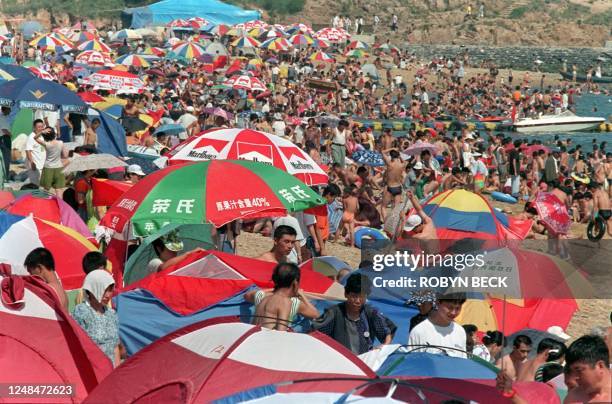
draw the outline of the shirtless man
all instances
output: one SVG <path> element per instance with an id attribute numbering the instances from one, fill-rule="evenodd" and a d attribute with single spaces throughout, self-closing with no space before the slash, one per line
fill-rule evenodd
<path id="1" fill-rule="evenodd" d="M 281 263 L 275 267 L 272 275 L 272 279 L 274 283 L 274 289 L 266 291 L 260 290 L 250 291 L 245 294 L 245 300 L 255 304 L 255 313 L 253 323 L 262 327 L 281 331 L 285 331 L 295 319 L 296 315 L 300 314 L 305 317 L 312 319 L 319 317 L 319 312 L 299 288 L 300 276 L 300 270 L 295 264 L 287 263 Z"/>
<path id="2" fill-rule="evenodd" d="M 602 188 L 600 183 L 594 181 L 589 184 L 593 197 L 593 214 L 598 213 L 601 218 L 606 221 L 607 229 L 608 234 L 612 236 L 612 212 L 610 206 L 610 199 L 608 195 Z"/>
<path id="3" fill-rule="evenodd" d="M 391 129 L 388 128 L 384 129 L 383 134 L 380 140 L 381 144 L 382 150 L 392 149 L 394 144 L 395 140 L 391 133 Z"/>
<path id="4" fill-rule="evenodd" d="M 286 262 L 288 256 L 291 252 L 294 246 L 296 240 L 297 232 L 290 226 L 281 225 L 276 228 L 274 232 L 274 244 L 271 250 L 255 258 L 264 261 L 278 263 Z"/>
<path id="5" fill-rule="evenodd" d="M 576 380 L 577 386 L 569 391 L 564 401 L 564 404 L 577 403 L 608 403 L 612 402 L 612 376 L 610 371 L 609 354 L 606 344 L 599 336 L 583 336 L 571 344 L 566 355 L 566 366 L 569 370 L 570 375 Z"/>
<path id="6" fill-rule="evenodd" d="M 315 118 L 308 118 L 308 124 L 305 130 L 305 138 L 306 142 L 312 142 L 318 150 L 321 145 L 321 132 L 315 122 Z"/>
<path id="7" fill-rule="evenodd" d="M 519 335 L 514 339 L 513 346 L 513 351 L 508 355 L 504 356 L 497 361 L 496 366 L 505 371 L 510 378 L 514 381 L 517 380 L 517 377 L 520 372 L 523 365 L 527 362 L 527 358 L 532 348 L 532 341 L 527 335 Z"/>
<path id="8" fill-rule="evenodd" d="M 406 163 L 401 161 L 399 152 L 393 148 L 389 153 L 390 154 L 383 153 L 383 158 L 387 167 L 385 175 L 385 181 L 387 186 L 384 191 L 381 210 L 381 217 L 384 222 L 385 219 L 387 206 L 391 201 L 391 209 L 401 202 L 402 187 L 404 172 L 406 167 Z"/>
<path id="9" fill-rule="evenodd" d="M 425 247 L 428 251 L 425 253 L 439 253 L 439 248 L 437 232 L 433 221 L 423 210 L 418 200 L 411 191 L 407 191 L 406 195 L 412 204 L 416 212 L 416 213 L 409 216 L 404 223 L 403 232 L 403 238 L 421 240 L 426 241 Z"/>
<path id="10" fill-rule="evenodd" d="M 604 168 L 607 181 L 607 188 L 609 196 L 612 198 L 612 152 L 608 152 L 607 154 L 606 152 L 606 159 L 604 163 Z"/>
<path id="11" fill-rule="evenodd" d="M 98 118 L 94 118 L 91 123 L 91 125 L 87 125 L 88 120 L 84 122 L 86 122 L 86 129 L 84 139 L 84 145 L 90 145 L 96 147 L 97 145 L 97 135 L 96 131 L 97 129 L 100 125 L 100 121 Z"/>
<path id="12" fill-rule="evenodd" d="M 544 338 L 539 343 L 537 349 L 537 354 L 535 358 L 529 360 L 523 364 L 517 375 L 517 381 L 535 381 L 536 371 L 544 364 L 556 362 L 557 364 L 564 356 L 566 349 L 564 344 L 552 338 Z"/>
<path id="13" fill-rule="evenodd" d="M 52 288 L 58 297 L 59 301 L 64 309 L 68 311 L 68 298 L 65 291 L 55 270 L 54 258 L 51 252 L 45 248 L 40 247 L 31 251 L 25 258 L 24 265 L 30 275 L 42 278 L 46 284 Z"/>

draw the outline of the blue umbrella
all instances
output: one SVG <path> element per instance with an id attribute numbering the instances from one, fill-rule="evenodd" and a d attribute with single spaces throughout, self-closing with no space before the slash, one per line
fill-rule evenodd
<path id="1" fill-rule="evenodd" d="M 165 125 L 159 126 L 159 127 L 155 129 L 155 135 L 161 134 L 162 133 L 168 135 L 173 135 L 185 132 L 185 128 L 181 125 L 177 124 L 167 124 Z"/>
<path id="2" fill-rule="evenodd" d="M 127 158 L 126 163 L 130 165 L 136 164 L 140 166 L 144 173 L 147 175 L 160 169 L 160 168 L 152 162 L 154 161 L 149 159 L 138 157 L 132 157 L 128 159 Z"/>
<path id="3" fill-rule="evenodd" d="M 23 33 L 24 37 L 28 39 L 32 37 L 37 33 L 40 33 L 44 31 L 43 27 L 39 22 L 35 21 L 28 21 L 21 23 L 18 28 L 19 31 Z"/>
<path id="4" fill-rule="evenodd" d="M 396 351 L 387 357 L 377 372 L 378 376 L 386 376 L 433 377 L 457 379 L 496 379 L 496 372 L 484 365 L 473 360 L 462 358 L 423 352 L 416 352 L 408 353 Z"/>
<path id="5" fill-rule="evenodd" d="M 31 79 L 37 77 L 30 70 L 24 67 L 16 65 L 10 64 L 0 64 L 0 70 L 4 71 L 17 79 Z"/>
<path id="6" fill-rule="evenodd" d="M 61 107 L 66 112 L 70 112 L 85 113 L 89 106 L 74 93 L 64 86 L 51 81 L 38 78 L 32 78 L 30 79 L 21 79 L 13 80 L 0 84 L 0 105 L 11 105 L 19 101 L 20 108 L 27 108 L 49 110 L 53 111 Z"/>
<path id="7" fill-rule="evenodd" d="M 368 150 L 359 150 L 352 153 L 351 157 L 354 161 L 360 164 L 363 164 L 371 166 L 384 166 L 385 164 L 382 154 L 380 153 Z"/>

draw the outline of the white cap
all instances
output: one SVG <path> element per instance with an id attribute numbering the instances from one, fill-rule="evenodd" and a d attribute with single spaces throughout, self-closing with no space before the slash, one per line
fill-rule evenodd
<path id="1" fill-rule="evenodd" d="M 127 171 L 128 174 L 136 174 L 140 176 L 145 176 L 145 174 L 142 170 L 141 166 L 137 164 L 133 164 L 128 166 Z"/>
<path id="2" fill-rule="evenodd" d="M 565 341 L 569 340 L 571 337 L 567 334 L 564 331 L 562 327 L 558 326 L 554 325 L 556 326 L 552 326 L 547 329 L 547 332 L 556 336 L 560 338 Z"/>
<path id="3" fill-rule="evenodd" d="M 186 109 L 187 112 L 194 112 L 194 107 L 192 106 L 187 106 Z"/>
<path id="4" fill-rule="evenodd" d="M 416 227 L 422 224 L 422 218 L 418 215 L 415 214 L 408 217 L 404 225 L 404 231 L 409 232 L 413 230 Z"/>
<path id="5" fill-rule="evenodd" d="M 468 139 L 474 140 L 472 139 L 474 139 L 474 135 L 473 132 L 468 132 L 470 133 L 466 134 L 465 138 Z"/>
<path id="6" fill-rule="evenodd" d="M 474 152 L 470 154 L 474 157 L 478 157 L 482 156 L 482 154 L 478 152 Z"/>
<path id="7" fill-rule="evenodd" d="M 421 161 L 417 161 L 413 167 L 414 169 L 418 170 L 422 170 L 424 167 Z"/>
<path id="8" fill-rule="evenodd" d="M 273 118 L 276 120 L 283 120 L 282 115 L 282 114 L 277 112 L 277 113 L 274 114 Z"/>

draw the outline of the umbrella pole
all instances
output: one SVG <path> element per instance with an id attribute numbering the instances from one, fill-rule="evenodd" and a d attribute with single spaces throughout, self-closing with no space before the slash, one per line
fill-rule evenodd
<path id="1" fill-rule="evenodd" d="M 506 338 L 505 335 L 505 329 L 506 313 L 506 309 L 507 299 L 505 293 L 503 297 L 502 316 L 502 326 L 501 331 L 503 336 L 504 334 L 504 339 Z M 502 359 L 501 364 L 501 371 L 504 372 L 504 362 Z"/>

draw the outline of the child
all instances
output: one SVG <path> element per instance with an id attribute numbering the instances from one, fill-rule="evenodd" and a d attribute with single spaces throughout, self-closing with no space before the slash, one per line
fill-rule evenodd
<path id="1" fill-rule="evenodd" d="M 349 246 L 354 246 L 354 236 L 353 234 L 355 225 L 354 220 L 359 208 L 356 186 L 352 185 L 345 188 L 344 194 L 342 200 L 344 211 L 341 221 L 336 234 L 336 240 L 340 236 L 343 230 L 347 230 L 348 234 L 347 237 Z"/>

